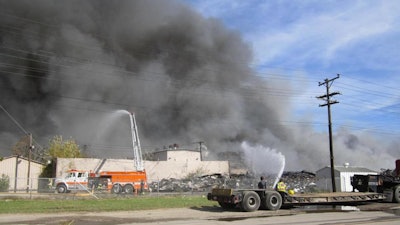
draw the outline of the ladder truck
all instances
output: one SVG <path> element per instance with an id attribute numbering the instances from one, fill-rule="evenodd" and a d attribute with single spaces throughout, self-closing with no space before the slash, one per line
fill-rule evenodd
<path id="1" fill-rule="evenodd" d="M 106 190 L 114 194 L 124 193 L 129 194 L 135 193 L 139 191 L 141 192 L 148 189 L 147 180 L 147 175 L 143 163 L 142 154 L 136 121 L 135 117 L 133 113 L 129 113 L 131 128 L 132 145 L 133 149 L 135 171 L 100 171 L 101 168 L 97 168 L 94 172 L 90 171 L 73 169 L 67 171 L 67 175 L 63 178 L 56 178 L 55 183 L 56 191 L 59 193 L 67 193 L 73 190 Z M 104 165 L 105 160 L 104 158 L 99 167 Z"/>

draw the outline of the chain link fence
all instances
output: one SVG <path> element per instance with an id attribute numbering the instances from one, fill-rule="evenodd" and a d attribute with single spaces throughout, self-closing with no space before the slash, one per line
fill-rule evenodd
<path id="1" fill-rule="evenodd" d="M 214 174 L 210 175 L 195 177 L 188 179 L 176 179 L 172 178 L 158 179 L 147 179 L 147 190 L 136 190 L 132 193 L 136 195 L 141 193 L 150 195 L 153 194 L 205 194 L 211 191 L 212 188 L 219 187 L 241 189 L 257 188 L 259 177 L 250 176 L 248 175 L 224 176 L 220 174 Z M 57 193 L 55 178 L 20 178 L 9 177 L 7 182 L 5 182 L 6 179 L 2 177 L 0 180 L 0 192 L 7 193 L 50 193 L 48 194 Z M 282 177 L 287 185 L 288 189 L 296 190 L 296 192 L 306 192 L 310 191 L 310 188 L 315 188 L 314 184 L 316 181 L 315 176 L 308 174 L 299 174 L 288 174 Z M 82 193 L 103 194 L 112 194 L 105 186 L 96 186 L 96 188 L 90 188 L 91 184 L 75 184 L 75 188 L 70 193 L 74 193 L 78 192 Z M 266 179 L 268 188 L 273 188 L 273 184 L 276 182 L 276 178 L 267 176 Z M 9 187 L 4 187 L 7 183 Z"/>

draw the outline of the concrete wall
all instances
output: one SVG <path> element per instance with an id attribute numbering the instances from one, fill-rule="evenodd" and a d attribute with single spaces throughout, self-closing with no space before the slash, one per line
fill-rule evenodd
<path id="1" fill-rule="evenodd" d="M 180 157 L 176 160 L 162 161 L 144 161 L 144 165 L 149 181 L 160 180 L 166 178 L 172 178 L 181 179 L 187 177 L 189 174 L 194 173 L 202 175 L 212 174 L 214 173 L 229 174 L 229 161 L 193 161 L 188 159 L 184 160 Z M 56 176 L 61 177 L 65 175 L 65 171 L 69 169 L 73 169 L 86 170 L 96 172 L 101 164 L 102 166 L 100 171 L 130 171 L 135 169 L 133 160 L 123 159 L 110 159 L 80 158 L 58 158 L 57 161 Z"/>
<path id="2" fill-rule="evenodd" d="M 134 161 L 126 159 L 108 159 L 86 158 L 57 158 L 56 171 L 56 177 L 62 177 L 66 174 L 65 171 L 72 169 L 85 170 L 95 172 L 100 172 L 95 170 L 101 169 L 99 171 L 130 171 L 134 170 Z"/>
<path id="3" fill-rule="evenodd" d="M 28 168 L 30 166 L 29 185 L 29 190 L 38 190 L 38 179 L 45 165 L 35 162 L 36 161 L 31 161 L 29 166 L 29 160 L 19 157 L 18 159 L 15 155 L 4 159 L 0 162 L 0 176 L 3 174 L 7 175 L 10 178 L 9 183 L 9 190 L 12 191 L 14 190 L 19 191 L 27 189 L 28 177 Z"/>
<path id="4" fill-rule="evenodd" d="M 229 174 L 229 161 L 185 161 L 146 161 L 145 166 L 149 180 L 160 180 L 166 178 L 172 178 L 181 179 L 186 177 L 190 174 L 196 174 L 203 175 L 212 174 L 216 173 Z"/>
<path id="5" fill-rule="evenodd" d="M 154 160 L 157 161 L 175 161 L 179 162 L 192 161 L 199 161 L 201 160 L 201 156 L 199 151 L 180 149 L 168 149 L 170 150 L 165 150 L 157 152 L 154 153 Z"/>

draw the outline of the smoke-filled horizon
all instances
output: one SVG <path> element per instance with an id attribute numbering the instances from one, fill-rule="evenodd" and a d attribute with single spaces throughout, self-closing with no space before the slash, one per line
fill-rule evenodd
<path id="1" fill-rule="evenodd" d="M 133 153 L 130 148 L 129 118 L 112 114 L 118 110 L 126 110 L 135 112 L 143 149 L 155 149 L 169 144 L 190 145 L 200 141 L 205 142 L 209 155 L 215 159 L 219 152 L 242 152 L 241 143 L 273 149 L 285 156 L 287 170 L 315 170 L 329 164 L 328 138 L 326 132 L 318 132 L 308 125 L 288 126 L 282 122 L 291 117 L 292 109 L 288 103 L 291 96 L 283 96 L 273 93 L 278 89 L 290 93 L 290 87 L 255 75 L 251 68 L 252 52 L 237 32 L 227 29 L 217 20 L 204 18 L 183 4 L 172 1 L 147 0 L 129 1 L 41 1 L 0 1 L 0 85 L 1 95 L 0 104 L 27 130 L 33 133 L 36 140 L 45 146 L 50 138 L 56 135 L 76 139 L 80 147 L 87 146 L 90 155 L 97 157 L 131 158 Z M 381 143 L 368 135 L 355 134 L 341 128 L 335 136 L 335 160 L 338 165 L 348 161 L 351 165 L 364 166 L 372 169 L 393 168 L 398 142 Z M 0 149 L 2 156 L 11 154 L 10 148 L 24 135 L 5 113 L 0 112 Z"/>

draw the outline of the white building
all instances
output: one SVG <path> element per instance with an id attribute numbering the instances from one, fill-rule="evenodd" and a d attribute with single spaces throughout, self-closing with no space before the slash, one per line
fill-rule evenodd
<path id="1" fill-rule="evenodd" d="M 29 184 L 29 190 L 38 190 L 39 177 L 43 170 L 45 165 L 39 162 L 33 161 L 21 156 L 10 156 L 8 157 L 4 157 L 0 162 L 0 176 L 3 174 L 9 177 L 9 191 L 26 191 Z M 29 174 L 27 173 L 29 169 Z"/>
<path id="2" fill-rule="evenodd" d="M 366 168 L 360 167 L 355 167 L 351 166 L 347 163 L 342 166 L 334 166 L 334 173 L 336 188 L 336 192 L 352 192 L 353 188 L 351 184 L 351 177 L 356 174 L 363 175 L 369 175 L 367 174 L 375 175 L 379 173 L 377 172 Z M 321 169 L 316 172 L 317 183 L 317 187 L 322 190 L 332 191 L 331 168 L 327 166 Z"/>
<path id="3" fill-rule="evenodd" d="M 144 167 L 146 171 L 148 180 L 153 181 L 172 178 L 181 179 L 186 177 L 191 174 L 201 175 L 205 175 L 217 173 L 224 174 L 229 174 L 229 161 L 202 161 L 200 152 L 195 150 L 175 149 L 167 149 L 154 153 L 154 161 L 144 161 Z M 72 169 L 86 170 L 95 172 L 106 171 L 130 171 L 135 170 L 135 164 L 133 159 L 107 159 L 85 158 L 57 158 L 56 175 L 58 177 L 64 176 L 65 171 Z"/>

